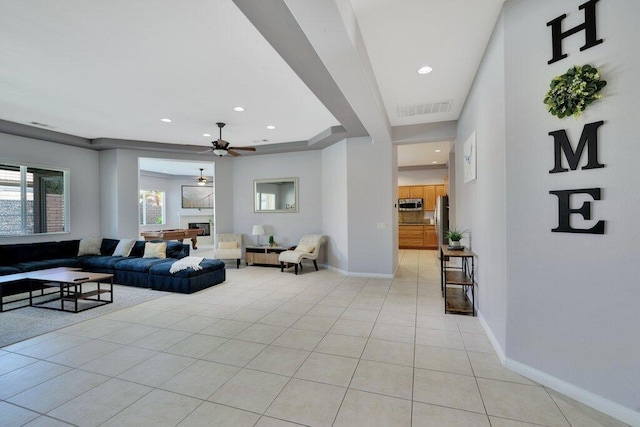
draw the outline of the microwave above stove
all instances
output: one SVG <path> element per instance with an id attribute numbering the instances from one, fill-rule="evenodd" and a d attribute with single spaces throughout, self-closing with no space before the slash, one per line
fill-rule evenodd
<path id="1" fill-rule="evenodd" d="M 398 211 L 423 211 L 423 199 L 419 198 L 415 198 L 413 199 L 398 199 Z"/>

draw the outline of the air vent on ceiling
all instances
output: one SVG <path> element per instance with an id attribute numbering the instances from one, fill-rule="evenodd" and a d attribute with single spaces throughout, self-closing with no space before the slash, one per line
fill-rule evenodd
<path id="1" fill-rule="evenodd" d="M 408 117 L 418 115 L 437 113 L 442 113 L 449 112 L 452 106 L 453 100 L 447 100 L 438 102 L 410 105 L 400 106 L 396 109 L 399 117 Z"/>
<path id="2" fill-rule="evenodd" d="M 29 122 L 29 123 L 35 126 L 37 126 L 47 128 L 55 128 L 55 127 L 50 125 L 34 121 Z"/>

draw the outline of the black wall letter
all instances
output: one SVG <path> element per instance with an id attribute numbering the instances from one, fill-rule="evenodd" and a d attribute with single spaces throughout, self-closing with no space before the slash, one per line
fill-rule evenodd
<path id="1" fill-rule="evenodd" d="M 601 196 L 601 188 L 589 188 L 589 189 L 550 191 L 549 193 L 557 196 L 559 204 L 558 227 L 551 230 L 553 232 L 579 233 L 594 234 L 604 234 L 605 220 L 598 221 L 595 226 L 589 229 L 576 229 L 571 227 L 570 222 L 570 214 L 580 214 L 586 220 L 591 220 L 591 202 L 584 202 L 580 208 L 575 209 L 570 207 L 570 198 L 572 194 L 590 194 L 594 200 L 600 200 Z"/>
<path id="2" fill-rule="evenodd" d="M 568 15 L 564 14 L 547 23 L 552 29 L 552 46 L 553 54 L 552 59 L 547 62 L 551 64 L 567 57 L 567 54 L 563 54 L 562 49 L 562 40 L 567 37 L 583 30 L 585 31 L 585 44 L 579 49 L 582 51 L 597 45 L 604 41 L 597 38 L 596 29 L 596 3 L 600 0 L 591 0 L 579 6 L 579 10 L 584 10 L 585 19 L 584 23 L 574 27 L 564 32 L 562 30 L 562 21 Z"/>
<path id="3" fill-rule="evenodd" d="M 585 148 L 586 147 L 588 151 L 587 164 L 581 169 L 590 169 L 603 168 L 605 165 L 598 162 L 597 153 L 597 130 L 605 121 L 599 121 L 592 123 L 586 124 L 583 128 L 578 145 L 574 153 L 565 130 L 554 131 L 549 133 L 554 139 L 554 149 L 555 167 L 549 173 L 567 172 L 569 170 L 562 167 L 562 152 L 564 154 L 571 170 L 576 170 Z"/>

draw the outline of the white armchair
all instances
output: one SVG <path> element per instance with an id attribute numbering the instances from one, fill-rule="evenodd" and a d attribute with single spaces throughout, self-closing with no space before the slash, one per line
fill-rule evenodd
<path id="1" fill-rule="evenodd" d="M 302 260 L 307 259 L 312 260 L 316 271 L 318 271 L 318 267 L 316 261 L 319 255 L 321 246 L 326 242 L 326 237 L 322 235 L 305 235 L 300 240 L 295 249 L 285 251 L 279 254 L 279 259 L 281 268 L 281 272 L 283 272 L 285 267 L 289 267 L 289 264 L 293 264 L 296 276 L 298 273 L 298 266 L 302 267 Z"/>
<path id="2" fill-rule="evenodd" d="M 239 267 L 242 255 L 242 234 L 226 233 L 216 234 L 217 245 L 214 254 L 214 259 L 235 259 L 237 270 Z"/>

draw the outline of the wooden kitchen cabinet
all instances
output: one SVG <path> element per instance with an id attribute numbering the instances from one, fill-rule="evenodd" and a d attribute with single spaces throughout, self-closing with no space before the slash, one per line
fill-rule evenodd
<path id="1" fill-rule="evenodd" d="M 436 207 L 436 201 L 438 196 L 442 196 L 446 195 L 446 189 L 444 184 L 439 184 L 437 185 L 428 185 L 424 186 L 424 192 L 423 211 L 434 211 Z"/>
<path id="2" fill-rule="evenodd" d="M 423 211 L 431 211 L 435 210 L 436 190 L 436 186 L 432 185 L 427 185 L 429 186 L 424 186 L 424 192 L 425 196 L 423 202 Z"/>
<path id="3" fill-rule="evenodd" d="M 420 248 L 424 247 L 424 226 L 420 225 L 399 225 L 399 248 Z"/>
<path id="4" fill-rule="evenodd" d="M 399 186 L 398 189 L 398 199 L 407 198 L 424 198 L 424 186 Z"/>
<path id="5" fill-rule="evenodd" d="M 434 225 L 425 225 L 424 228 L 424 246 L 431 249 L 438 249 L 438 240 Z"/>

